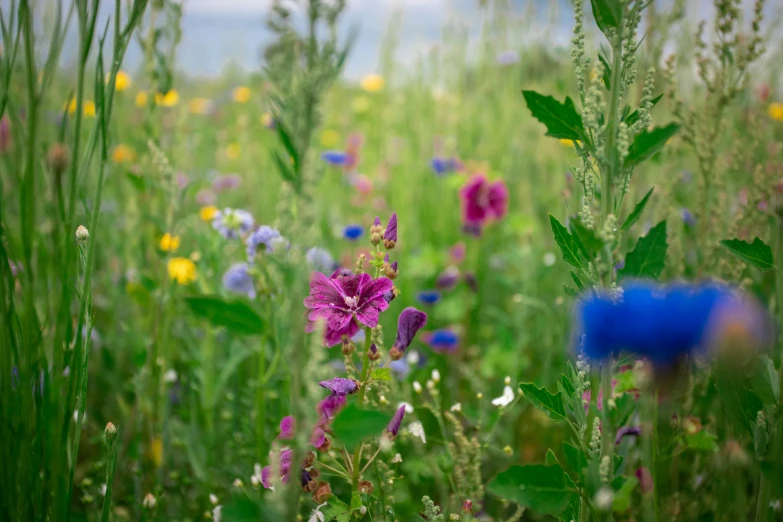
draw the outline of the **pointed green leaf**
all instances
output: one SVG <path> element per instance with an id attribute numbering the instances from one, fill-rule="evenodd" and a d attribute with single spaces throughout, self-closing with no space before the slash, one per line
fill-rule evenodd
<path id="1" fill-rule="evenodd" d="M 615 29 L 619 28 L 622 20 L 622 3 L 618 0 L 591 0 L 591 4 L 592 10 L 596 23 L 601 31 L 606 34 L 608 29 Z"/>
<path id="2" fill-rule="evenodd" d="M 626 169 L 634 167 L 649 158 L 662 149 L 666 142 L 676 134 L 681 127 L 675 123 L 671 123 L 663 127 L 656 127 L 649 131 L 645 130 L 638 134 L 635 138 L 629 149 L 628 155 L 625 160 L 624 167 Z"/>
<path id="3" fill-rule="evenodd" d="M 746 263 L 753 266 L 759 270 L 764 271 L 768 270 L 774 267 L 774 260 L 771 248 L 763 241 L 757 237 L 750 243 L 739 239 L 723 240 L 719 243 L 733 255 Z"/>
<path id="4" fill-rule="evenodd" d="M 555 217 L 550 214 L 550 222 L 555 240 L 561 251 L 563 260 L 576 268 L 583 269 L 579 256 L 578 249 L 578 245 L 575 239 L 568 231 Z"/>
<path id="5" fill-rule="evenodd" d="M 352 512 L 350 506 L 346 504 L 333 495 L 329 498 L 328 503 L 321 511 L 324 515 L 325 522 L 335 521 L 336 522 L 349 522 L 352 516 Z"/>
<path id="6" fill-rule="evenodd" d="M 570 274 L 577 287 L 579 291 L 580 292 L 584 292 L 585 288 L 583 284 L 577 275 L 572 271 L 570 271 Z"/>
<path id="7" fill-rule="evenodd" d="M 610 64 L 606 58 L 604 57 L 603 53 L 599 53 L 599 59 L 603 66 L 604 73 L 602 78 L 602 82 L 603 82 L 607 90 L 611 90 L 611 79 L 612 69 Z"/>
<path id="8" fill-rule="evenodd" d="M 622 120 L 629 126 L 633 125 L 639 119 L 640 115 L 638 110 L 637 110 L 627 115 Z M 660 94 L 660 95 L 652 99 L 651 102 L 653 107 L 663 98 L 664 94 Z"/>
<path id="9" fill-rule="evenodd" d="M 206 319 L 215 327 L 225 327 L 229 332 L 239 335 L 260 335 L 264 328 L 264 321 L 245 300 L 225 300 L 218 296 L 192 296 L 184 299 L 189 308 L 196 316 Z"/>
<path id="10" fill-rule="evenodd" d="M 373 368 L 371 372 L 372 379 L 376 381 L 391 381 L 392 372 L 391 368 L 387 367 L 385 368 Z"/>
<path id="11" fill-rule="evenodd" d="M 391 419 L 391 415 L 379 411 L 359 408 L 356 404 L 351 403 L 341 410 L 332 423 L 332 432 L 335 437 L 344 444 L 351 451 L 364 440 L 370 437 L 376 436 L 380 436 L 384 429 L 388 424 Z"/>
<path id="12" fill-rule="evenodd" d="M 501 498 L 513 501 L 538 513 L 556 516 L 565 510 L 570 502 L 576 495 L 576 488 L 573 482 L 559 465 L 548 466 L 544 465 L 529 465 L 527 466 L 514 466 L 496 476 L 487 486 L 489 492 Z"/>
<path id="13" fill-rule="evenodd" d="M 559 465 L 557 458 L 551 448 L 546 451 L 547 452 L 545 456 L 545 465 L 550 466 Z"/>
<path id="14" fill-rule="evenodd" d="M 632 211 L 628 216 L 621 226 L 621 231 L 626 231 L 638 221 L 642 214 L 653 192 L 654 188 L 651 188 L 642 199 L 637 204 Z"/>
<path id="15" fill-rule="evenodd" d="M 569 286 L 564 284 L 563 287 L 564 292 L 570 297 L 574 297 L 575 298 L 579 296 L 580 295 L 578 291 L 573 288 Z"/>
<path id="16" fill-rule="evenodd" d="M 632 494 L 638 483 L 638 479 L 635 477 L 623 477 L 621 476 L 617 482 L 613 481 L 612 485 L 615 492 L 612 503 L 612 511 L 619 513 L 625 513 L 630 509 L 632 500 Z"/>
<path id="17" fill-rule="evenodd" d="M 749 378 L 749 383 L 751 391 L 763 401 L 766 405 L 773 405 L 777 403 L 780 398 L 780 383 L 778 373 L 772 360 L 766 355 L 761 355 L 757 359 Z"/>
<path id="18" fill-rule="evenodd" d="M 565 420 L 566 416 L 561 393 L 553 394 L 544 388 L 540 388 L 533 383 L 520 383 L 520 388 L 523 392 L 526 398 L 531 401 L 536 408 L 543 412 L 549 417 L 554 420 Z"/>
<path id="19" fill-rule="evenodd" d="M 666 221 L 664 220 L 651 229 L 647 235 L 639 239 L 633 250 L 627 255 L 624 267 L 617 273 L 620 279 L 628 277 L 641 278 L 649 278 L 656 279 L 664 269 L 667 247 L 667 241 Z"/>
<path id="20" fill-rule="evenodd" d="M 568 443 L 564 443 L 563 447 L 566 463 L 571 470 L 580 475 L 582 474 L 582 470 L 587 467 L 587 458 L 584 452 L 580 449 Z"/>
<path id="21" fill-rule="evenodd" d="M 585 133 L 582 119 L 573 102 L 569 97 L 565 98 L 565 103 L 561 103 L 551 96 L 545 96 L 531 90 L 523 90 L 523 95 L 529 109 L 534 117 L 547 127 L 546 135 L 551 137 L 585 142 Z"/>
<path id="22" fill-rule="evenodd" d="M 604 242 L 596 236 L 595 232 L 585 227 L 578 218 L 572 217 L 569 221 L 569 225 L 570 231 L 574 237 L 580 250 L 587 259 L 593 259 L 595 255 L 603 248 Z"/>

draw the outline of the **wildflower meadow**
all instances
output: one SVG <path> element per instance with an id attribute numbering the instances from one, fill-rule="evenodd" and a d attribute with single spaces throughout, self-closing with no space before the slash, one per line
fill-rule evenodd
<path id="1" fill-rule="evenodd" d="M 204 78 L 179 67 L 188 3 L 175 0 L 6 0 L 0 8 L 0 521 L 444 522 L 448 521 L 683 522 L 783 521 L 783 61 L 783 4 L 775 0 L 574 0 L 563 2 L 470 1 L 478 33 L 447 17 L 437 45 L 405 61 L 399 16 L 387 21 L 374 68 L 356 79 L 345 72 L 363 25 L 348 22 L 350 6 L 374 0 L 274 0 L 258 23 L 271 36 L 258 51 L 256 67 Z M 567 12 L 569 40 L 561 43 L 536 20 L 532 11 L 548 8 Z"/>

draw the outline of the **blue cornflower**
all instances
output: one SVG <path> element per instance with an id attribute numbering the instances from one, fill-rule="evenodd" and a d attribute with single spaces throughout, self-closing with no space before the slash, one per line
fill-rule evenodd
<path id="1" fill-rule="evenodd" d="M 250 231 L 254 223 L 254 219 L 250 213 L 244 210 L 238 209 L 225 208 L 224 210 L 217 213 L 212 222 L 213 228 L 227 239 L 236 239 L 241 235 Z"/>
<path id="2" fill-rule="evenodd" d="M 267 252 L 273 252 L 276 245 L 279 249 L 281 240 L 287 242 L 281 235 L 278 230 L 267 225 L 263 225 L 259 227 L 248 236 L 246 240 L 247 252 L 248 257 L 252 260 L 255 256 L 260 246 L 263 245 Z"/>
<path id="3" fill-rule="evenodd" d="M 433 305 L 437 303 L 440 299 L 440 293 L 436 290 L 429 290 L 417 293 L 417 299 L 423 304 L 429 305 Z"/>
<path id="4" fill-rule="evenodd" d="M 460 340 L 457 333 L 448 329 L 440 329 L 430 332 L 426 332 L 422 337 L 423 341 L 432 348 L 435 352 L 453 352 L 457 347 Z"/>
<path id="5" fill-rule="evenodd" d="M 253 277 L 249 272 L 249 267 L 247 263 L 237 263 L 230 267 L 223 277 L 223 285 L 228 291 L 247 295 L 250 298 L 255 298 L 256 294 Z"/>
<path id="6" fill-rule="evenodd" d="M 693 228 L 696 224 L 696 219 L 690 211 L 690 210 L 686 208 L 681 208 L 681 215 L 684 225 L 689 228 Z"/>
<path id="7" fill-rule="evenodd" d="M 361 225 L 354 224 L 348 225 L 343 229 L 343 237 L 351 241 L 355 241 L 362 236 L 364 232 L 364 228 Z"/>
<path id="8" fill-rule="evenodd" d="M 460 165 L 458 160 L 451 158 L 444 158 L 436 157 L 431 160 L 431 167 L 435 174 L 442 175 L 453 172 L 458 169 Z"/>
<path id="9" fill-rule="evenodd" d="M 331 165 L 336 166 L 341 166 L 345 165 L 349 157 L 347 153 L 342 151 L 327 151 L 322 153 L 321 158 L 325 161 Z"/>
<path id="10" fill-rule="evenodd" d="M 582 344 L 581 348 L 588 357 L 601 359 L 624 350 L 649 359 L 655 364 L 669 365 L 681 357 L 711 348 L 730 335 L 733 341 L 759 343 L 765 342 L 768 335 L 769 323 L 760 308 L 727 287 L 715 284 L 675 284 L 664 286 L 636 282 L 625 286 L 621 302 L 615 302 L 611 295 L 598 293 L 587 296 L 576 306 L 577 338 Z"/>
<path id="11" fill-rule="evenodd" d="M 306 259 L 311 268 L 318 271 L 327 273 L 335 268 L 335 262 L 332 256 L 327 250 L 317 247 L 312 247 L 305 254 Z"/>

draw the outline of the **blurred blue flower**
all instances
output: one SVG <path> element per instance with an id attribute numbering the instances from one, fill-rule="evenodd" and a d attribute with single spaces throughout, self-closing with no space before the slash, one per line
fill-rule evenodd
<path id="1" fill-rule="evenodd" d="M 496 55 L 496 64 L 503 66 L 513 65 L 519 61 L 519 55 L 516 51 L 510 50 L 506 50 L 501 52 Z"/>
<path id="2" fill-rule="evenodd" d="M 633 282 L 625 286 L 622 301 L 616 302 L 609 294 L 595 293 L 584 297 L 578 304 L 575 310 L 577 341 L 581 342 L 581 349 L 589 358 L 602 359 L 625 350 L 660 365 L 669 365 L 684 356 L 710 349 L 727 336 L 731 336 L 733 344 L 749 343 L 758 344 L 765 342 L 769 336 L 770 323 L 761 308 L 726 286 L 715 284 L 687 284 L 681 283 L 664 286 L 641 282 Z"/>
<path id="3" fill-rule="evenodd" d="M 429 305 L 433 305 L 437 303 L 440 299 L 440 293 L 436 290 L 429 290 L 417 293 L 417 300 L 423 304 Z"/>
<path id="4" fill-rule="evenodd" d="M 696 219 L 690 211 L 690 210 L 686 208 L 681 208 L 681 215 L 683 222 L 686 227 L 691 228 L 695 227 L 696 223 Z"/>
<path id="5" fill-rule="evenodd" d="M 343 229 L 343 237 L 349 240 L 354 241 L 361 237 L 364 233 L 364 229 L 361 225 L 354 224 L 348 225 Z"/>
<path id="6" fill-rule="evenodd" d="M 264 245 L 266 251 L 273 252 L 277 242 L 274 240 L 283 239 L 279 231 L 267 225 L 263 225 L 259 227 L 248 236 L 246 240 L 247 252 L 248 257 L 252 260 L 256 255 L 259 246 Z"/>
<path id="7" fill-rule="evenodd" d="M 314 270 L 327 273 L 335 268 L 335 262 L 332 256 L 327 250 L 317 247 L 312 247 L 305 254 L 306 259 L 310 267 Z"/>
<path id="8" fill-rule="evenodd" d="M 442 175 L 453 172 L 460 169 L 461 165 L 458 159 L 450 158 L 444 158 L 436 157 L 431 160 L 431 167 L 435 174 Z"/>
<path id="9" fill-rule="evenodd" d="M 423 341 L 435 351 L 438 352 L 453 352 L 457 347 L 460 340 L 458 335 L 454 331 L 447 329 L 441 329 L 430 332 L 426 332 L 422 336 Z"/>
<path id="10" fill-rule="evenodd" d="M 327 151 L 322 153 L 321 158 L 325 161 L 331 165 L 336 166 L 341 166 L 345 165 L 349 157 L 347 153 L 342 151 Z"/>
<path id="11" fill-rule="evenodd" d="M 247 295 L 250 299 L 255 298 L 256 294 L 253 277 L 249 272 L 249 267 L 247 263 L 237 263 L 230 267 L 223 277 L 223 285 L 228 291 Z"/>
<path id="12" fill-rule="evenodd" d="M 254 219 L 250 213 L 244 210 L 238 209 L 225 208 L 217 213 L 212 222 L 214 228 L 227 239 L 236 239 L 241 235 L 250 231 L 254 223 Z"/>

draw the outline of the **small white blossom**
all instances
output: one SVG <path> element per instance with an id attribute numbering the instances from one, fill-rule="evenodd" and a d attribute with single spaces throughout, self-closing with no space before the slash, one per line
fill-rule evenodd
<path id="1" fill-rule="evenodd" d="M 388 400 L 387 399 L 384 395 L 380 395 L 379 400 L 380 404 L 385 405 L 389 404 Z"/>
<path id="2" fill-rule="evenodd" d="M 604 486 L 597 491 L 595 495 L 593 503 L 596 508 L 600 511 L 606 512 L 611 509 L 614 497 L 613 491 L 609 487 Z"/>
<path id="3" fill-rule="evenodd" d="M 504 384 L 507 386 L 510 386 L 511 384 L 511 378 L 510 376 L 506 376 L 504 380 Z"/>
<path id="4" fill-rule="evenodd" d="M 441 376 L 440 372 L 436 369 L 432 370 L 431 378 L 433 382 L 438 383 L 441 381 Z"/>
<path id="5" fill-rule="evenodd" d="M 212 517 L 214 522 L 221 522 L 222 516 L 222 506 L 220 505 L 216 505 L 218 506 L 215 506 L 212 512 Z"/>
<path id="6" fill-rule="evenodd" d="M 554 253 L 550 252 L 548 252 L 544 254 L 543 259 L 543 263 L 546 267 L 550 267 L 554 265 L 556 261 L 556 257 Z"/>
<path id="7" fill-rule="evenodd" d="M 515 397 L 513 389 L 509 386 L 505 386 L 503 392 L 501 396 L 496 398 L 491 401 L 492 405 L 500 407 L 504 407 L 509 405 L 513 401 Z"/>
<path id="8" fill-rule="evenodd" d="M 414 381 L 412 384 L 413 389 L 416 394 L 417 392 L 417 394 L 422 392 L 422 386 L 418 381 Z"/>
<path id="9" fill-rule="evenodd" d="M 251 483 L 254 488 L 258 488 L 261 483 L 262 485 L 262 466 L 257 463 L 254 466 L 254 472 L 251 478 Z"/>
<path id="10" fill-rule="evenodd" d="M 401 463 L 403 459 L 400 453 L 396 453 L 391 462 L 394 463 Z"/>
<path id="11" fill-rule="evenodd" d="M 359 511 L 361 515 L 365 515 L 367 513 L 367 509 L 366 506 L 362 505 Z"/>
<path id="12" fill-rule="evenodd" d="M 163 378 L 164 382 L 167 383 L 173 383 L 177 381 L 178 377 L 177 373 L 174 369 L 170 369 L 164 373 Z"/>
<path id="13" fill-rule="evenodd" d="M 236 478 L 233 483 L 233 486 L 237 488 L 242 488 L 244 484 L 243 483 L 241 479 L 237 478 Z"/>
<path id="14" fill-rule="evenodd" d="M 105 496 L 106 495 L 107 487 L 107 483 L 106 485 L 105 483 L 101 485 L 99 489 L 99 492 L 101 496 Z"/>
<path id="15" fill-rule="evenodd" d="M 409 424 L 408 428 L 411 435 L 417 437 L 421 439 L 422 443 L 426 444 L 426 438 L 423 426 L 420 421 L 416 421 Z"/>
<path id="16" fill-rule="evenodd" d="M 307 522 L 325 522 L 325 517 L 323 513 L 321 513 L 320 509 L 329 504 L 325 502 L 316 507 L 311 513 L 310 517 Z"/>
<path id="17" fill-rule="evenodd" d="M 425 384 L 426 388 L 429 390 L 433 390 L 435 386 L 435 382 L 432 380 L 427 380 Z"/>
<path id="18" fill-rule="evenodd" d="M 405 413 L 408 414 L 412 414 L 414 411 L 414 407 L 410 404 L 405 402 L 401 402 L 398 404 L 398 408 L 404 406 L 405 408 Z"/>
<path id="19" fill-rule="evenodd" d="M 209 498 L 210 502 L 214 505 L 217 505 L 219 500 L 217 496 L 211 493 L 209 494 Z"/>
<path id="20" fill-rule="evenodd" d="M 460 412 L 462 411 L 462 407 L 461 403 L 455 403 L 450 407 L 450 411 L 453 412 Z"/>
<path id="21" fill-rule="evenodd" d="M 477 399 L 479 400 L 483 399 L 483 394 L 482 392 L 478 392 L 476 396 Z"/>
<path id="22" fill-rule="evenodd" d="M 407 354 L 406 359 L 409 365 L 416 365 L 420 362 L 420 357 L 418 351 L 412 351 Z"/>

